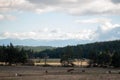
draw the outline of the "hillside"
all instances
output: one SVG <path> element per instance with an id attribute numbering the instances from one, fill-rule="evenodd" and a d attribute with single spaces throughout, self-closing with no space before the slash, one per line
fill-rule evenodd
<path id="1" fill-rule="evenodd" d="M 78 59 L 79 61 L 79 59 L 84 60 L 85 58 L 91 60 L 90 66 L 91 65 L 101 67 L 110 67 L 110 66 L 114 67 L 112 66 L 116 67 L 120 67 L 120 40 L 116 40 L 114 41 L 98 42 L 86 44 L 74 46 L 66 46 L 68 47 L 59 48 L 52 50 L 47 50 L 43 51 L 38 54 L 37 53 L 37 57 L 43 57 L 45 52 L 48 57 L 49 55 L 49 58 L 60 58 L 62 62 L 63 61 L 67 61 L 68 63 L 67 65 L 69 65 L 69 59 L 70 60 Z M 63 64 L 65 65 L 67 64 Z"/>
<path id="2" fill-rule="evenodd" d="M 74 46 L 68 46 L 59 48 L 55 48 L 47 46 L 48 47 L 40 46 L 36 47 L 30 46 L 16 46 L 17 48 L 10 43 L 10 45 L 6 46 L 0 46 L 0 61 L 10 62 L 9 63 L 10 66 L 13 63 L 19 62 L 24 64 L 27 59 L 31 59 L 40 58 L 40 59 L 45 58 L 59 58 L 61 62 L 67 61 L 67 64 L 64 64 L 63 62 L 63 66 L 66 65 L 64 66 L 68 65 L 72 65 L 71 62 L 72 61 L 76 59 L 79 60 L 85 60 L 85 58 L 90 60 L 91 61 L 90 65 L 94 65 L 100 67 L 100 66 L 103 67 L 120 67 L 120 40 L 116 40 L 114 41 L 98 42 L 93 43 L 85 44 Z"/>
<path id="3" fill-rule="evenodd" d="M 20 48 L 24 48 L 26 50 L 30 50 L 30 49 L 34 51 L 35 52 L 40 52 L 46 50 L 51 50 L 55 49 L 55 47 L 47 46 L 17 46 L 15 47 L 22 49 Z"/>
<path id="4" fill-rule="evenodd" d="M 44 53 L 46 53 L 50 56 L 48 57 L 55 58 L 60 58 L 63 54 L 66 55 L 72 54 L 72 57 L 78 57 L 78 55 L 80 55 L 85 58 L 88 58 L 90 54 L 90 53 L 94 53 L 107 52 L 114 53 L 115 51 L 119 52 L 120 50 L 120 40 L 116 40 L 114 41 L 97 42 L 93 43 L 79 45 L 75 46 L 68 46 L 61 48 L 57 48 L 53 50 L 47 50 L 40 52 L 39 56 L 43 54 Z"/>

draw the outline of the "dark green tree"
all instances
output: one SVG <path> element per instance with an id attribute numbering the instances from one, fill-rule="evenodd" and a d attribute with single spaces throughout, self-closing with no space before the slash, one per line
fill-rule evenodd
<path id="1" fill-rule="evenodd" d="M 62 66 L 74 66 L 72 62 L 73 62 L 73 47 L 69 46 L 65 48 L 61 56 L 61 58 L 60 62 L 62 63 Z"/>
<path id="2" fill-rule="evenodd" d="M 27 55 L 26 50 L 22 49 L 21 50 L 15 47 L 14 47 L 12 43 L 10 43 L 10 45 L 0 47 L 0 62 L 5 62 L 9 64 L 10 65 L 20 63 L 25 63 L 26 62 L 28 58 Z"/>
<path id="3" fill-rule="evenodd" d="M 23 63 L 23 64 L 27 62 L 28 57 L 27 53 L 24 49 L 23 47 L 18 53 L 17 62 L 18 63 Z"/>
<path id="4" fill-rule="evenodd" d="M 116 67 L 120 67 L 120 52 L 115 52 L 112 58 L 112 64 L 111 62 L 112 66 Z"/>

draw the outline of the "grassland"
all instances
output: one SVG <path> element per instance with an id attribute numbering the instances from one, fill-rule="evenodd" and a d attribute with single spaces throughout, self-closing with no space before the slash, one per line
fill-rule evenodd
<path id="1" fill-rule="evenodd" d="M 49 67 L 33 66 L 0 66 L 0 80 L 120 80 L 120 73 L 119 75 L 120 69 L 116 69 L 100 68 L 87 68 L 71 67 Z M 74 69 L 73 71 L 69 72 L 67 71 L 70 69 Z M 108 71 L 111 71 L 111 73 L 108 73 Z M 85 70 L 85 72 L 82 71 Z"/>
<path id="2" fill-rule="evenodd" d="M 56 59 L 58 58 L 54 59 L 48 59 L 46 60 L 46 64 L 52 66 L 61 66 L 60 59 Z M 32 61 L 33 65 L 35 65 L 40 66 L 45 65 L 45 59 L 29 59 Z M 83 62 L 76 60 L 72 62 L 74 63 L 73 64 L 76 66 L 82 66 L 80 65 L 84 66 L 84 67 L 89 65 L 89 61 L 87 60 L 81 61 Z"/>

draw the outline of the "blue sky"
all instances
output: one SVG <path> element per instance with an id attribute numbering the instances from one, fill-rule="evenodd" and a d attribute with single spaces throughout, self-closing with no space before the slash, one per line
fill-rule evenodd
<path id="1" fill-rule="evenodd" d="M 49 40 L 47 41 L 56 40 L 67 40 L 71 39 L 82 40 L 93 41 L 104 41 L 120 39 L 120 1 L 118 0 L 0 0 L 0 39 L 5 39 L 9 38 L 16 39 L 26 39 L 45 40 Z"/>

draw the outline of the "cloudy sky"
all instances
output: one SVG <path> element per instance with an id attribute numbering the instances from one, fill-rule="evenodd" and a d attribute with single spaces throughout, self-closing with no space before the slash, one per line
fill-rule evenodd
<path id="1" fill-rule="evenodd" d="M 0 39 L 12 38 L 13 39 L 26 39 L 45 40 L 69 40 L 69 39 L 93 41 L 104 41 L 120 39 L 120 0 L 0 0 Z"/>

